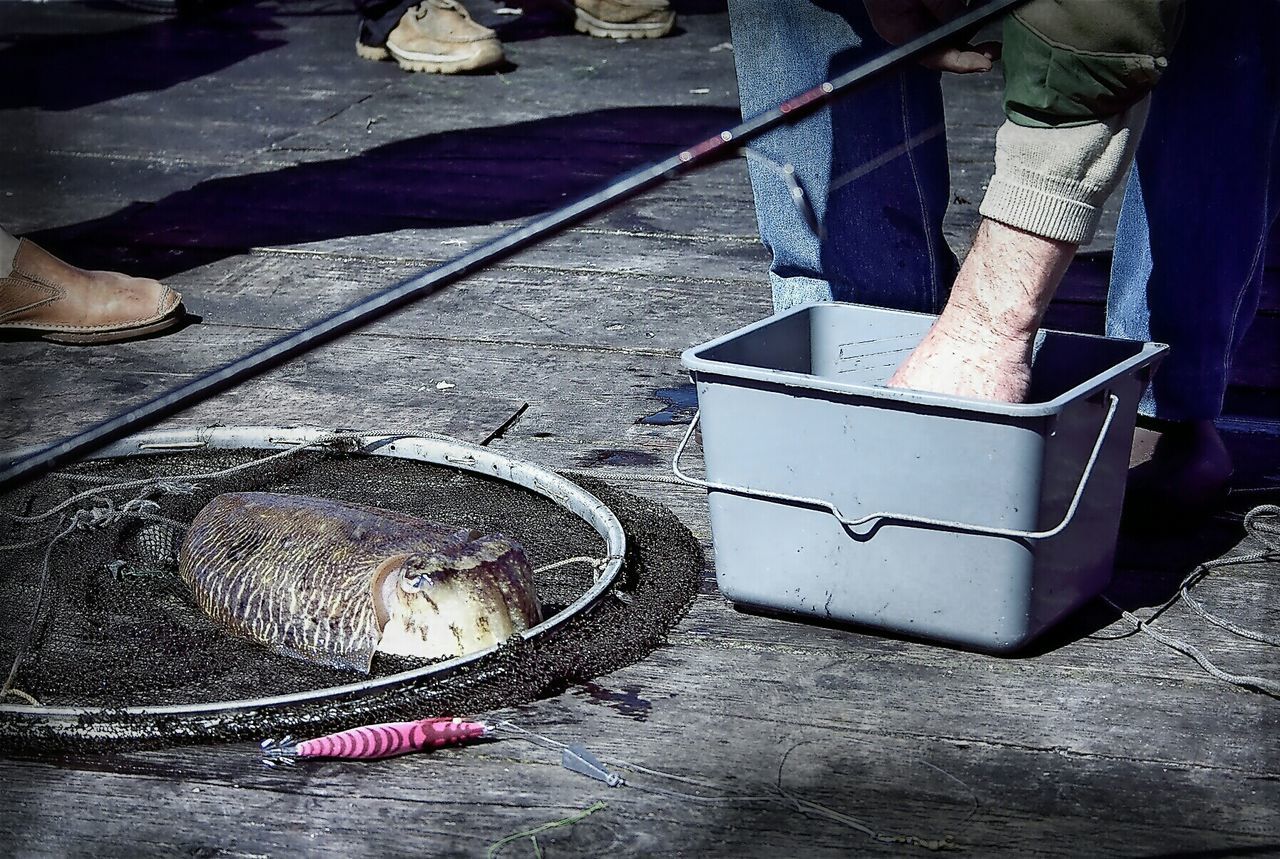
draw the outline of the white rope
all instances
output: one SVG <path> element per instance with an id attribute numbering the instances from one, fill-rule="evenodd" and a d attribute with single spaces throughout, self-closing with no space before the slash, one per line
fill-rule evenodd
<path id="1" fill-rule="evenodd" d="M 93 488 L 77 494 L 40 514 L 25 516 L 0 511 L 6 518 L 24 524 L 32 524 L 46 520 L 80 501 L 92 498 L 96 505 L 75 511 L 66 527 L 49 539 L 43 556 L 36 598 L 24 641 L 17 651 L 6 679 L 0 687 L 0 698 L 21 692 L 12 688 L 19 672 L 30 651 L 44 606 L 49 576 L 51 555 L 58 542 L 77 530 L 99 530 L 129 518 L 162 523 L 185 530 L 187 524 L 162 515 L 159 504 L 149 498 L 153 493 L 190 494 L 199 489 L 193 481 L 217 479 L 294 455 L 308 448 L 341 440 L 364 437 L 364 433 L 331 433 L 268 456 L 223 469 L 194 475 L 182 475 L 180 481 L 168 476 L 127 481 Z M 139 495 L 118 507 L 102 494 L 140 488 L 144 490 Z M 44 538 L 1 546 L 2 550 L 38 545 Z"/>
<path id="2" fill-rule="evenodd" d="M 548 564 L 533 570 L 535 575 L 574 564 L 583 563 L 591 565 L 593 569 L 593 580 L 598 582 L 610 563 L 615 560 L 621 560 L 620 556 L 610 556 L 603 558 L 599 558 L 584 556 L 577 556 Z"/>
<path id="3" fill-rule="evenodd" d="M 23 690 L 13 688 L 8 688 L 0 692 L 0 699 L 7 697 L 15 697 L 32 706 L 40 707 L 44 705 L 36 698 Z"/>
<path id="4" fill-rule="evenodd" d="M 1280 682 L 1265 677 L 1237 674 L 1221 669 L 1194 644 L 1162 632 L 1151 625 L 1153 621 L 1180 597 L 1198 614 L 1207 621 L 1238 636 L 1272 646 L 1280 646 L 1280 639 L 1238 626 L 1211 613 L 1190 595 L 1190 590 L 1213 570 L 1224 567 L 1280 559 L 1280 510 L 1280 505 L 1260 505 L 1245 515 L 1244 526 L 1248 535 L 1263 544 L 1263 548 L 1252 552 L 1230 556 L 1200 564 L 1182 580 L 1177 594 L 1154 612 L 1150 618 L 1145 620 L 1122 608 L 1108 598 L 1102 598 L 1139 630 L 1156 641 L 1191 658 L 1213 677 L 1236 686 L 1280 698 Z M 1276 523 L 1266 521 L 1265 517 L 1276 517 Z"/>
<path id="5" fill-rule="evenodd" d="M 82 500 L 107 492 L 115 492 L 144 487 L 153 487 L 162 492 L 176 494 L 190 494 L 198 489 L 194 481 L 219 479 L 295 455 L 305 449 L 338 441 L 364 438 L 366 433 L 330 433 L 307 442 L 303 442 L 273 454 L 223 469 L 198 474 L 166 476 L 133 480 L 89 489 L 75 495 L 39 514 L 24 516 L 3 511 L 0 514 L 14 522 L 30 524 L 45 520 Z"/>
<path id="6" fill-rule="evenodd" d="M 603 559 L 585 556 L 578 556 L 559 561 L 537 568 L 533 572 L 536 574 L 546 572 L 573 564 L 582 563 L 590 564 L 594 567 L 600 568 L 607 564 L 607 559 Z"/>

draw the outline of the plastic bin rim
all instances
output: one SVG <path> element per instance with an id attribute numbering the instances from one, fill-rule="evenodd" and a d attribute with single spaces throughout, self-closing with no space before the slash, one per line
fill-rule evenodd
<path id="1" fill-rule="evenodd" d="M 810 374 L 768 369 L 707 359 L 699 354 L 794 315 L 822 307 L 850 307 L 882 313 L 936 318 L 935 314 L 895 310 L 851 303 L 814 301 L 805 303 L 749 324 L 726 334 L 684 350 L 681 355 L 681 364 L 691 372 L 733 378 L 739 378 L 781 385 L 911 404 L 1016 417 L 1039 417 L 1058 413 L 1069 403 L 1092 393 L 1105 385 L 1106 381 L 1131 372 L 1155 360 L 1169 349 L 1166 344 L 1145 342 L 1135 355 L 1089 378 L 1050 400 L 1034 403 L 1005 403 L 909 389 L 830 381 Z M 1139 342 L 1088 334 L 1044 329 L 1045 333 L 1088 339 L 1132 343 Z"/>

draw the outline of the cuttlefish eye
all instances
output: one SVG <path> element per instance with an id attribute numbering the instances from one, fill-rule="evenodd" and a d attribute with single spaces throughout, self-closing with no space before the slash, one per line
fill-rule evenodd
<path id="1" fill-rule="evenodd" d="M 401 579 L 400 584 L 401 590 L 407 593 L 418 593 L 425 589 L 429 583 L 429 577 L 424 574 L 415 574 L 413 575 L 407 575 Z"/>
<path id="2" fill-rule="evenodd" d="M 401 569 L 402 574 L 399 584 L 401 590 L 407 593 L 419 593 L 430 584 L 429 574 L 420 571 L 426 565 L 421 555 L 413 555 L 406 559 Z"/>

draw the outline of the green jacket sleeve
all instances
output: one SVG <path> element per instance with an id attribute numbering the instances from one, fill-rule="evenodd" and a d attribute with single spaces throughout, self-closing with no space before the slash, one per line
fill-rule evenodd
<path id="1" fill-rule="evenodd" d="M 1004 34 L 1005 114 L 1014 123 L 1034 127 L 1079 125 L 1123 113 L 1143 99 L 1159 79 L 1181 26 L 1183 0 L 1032 0 L 1006 19 Z"/>
<path id="2" fill-rule="evenodd" d="M 995 170 L 979 211 L 986 217 L 1043 237 L 1076 244 L 1088 243 L 1096 230 L 1103 207 L 1130 167 L 1145 121 L 1148 95 L 1161 76 L 1181 22 L 1182 0 L 1032 0 L 1006 20 L 1004 53 L 1006 121 L 996 136 Z"/>

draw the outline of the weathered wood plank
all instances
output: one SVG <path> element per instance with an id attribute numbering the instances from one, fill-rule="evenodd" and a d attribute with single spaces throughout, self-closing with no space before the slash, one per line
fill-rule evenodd
<path id="1" fill-rule="evenodd" d="M 673 354 L 660 351 L 559 349 L 554 347 L 514 348 L 510 343 L 408 342 L 396 335 L 344 341 L 311 354 L 265 377 L 267 386 L 252 381 L 183 415 L 185 425 L 260 421 L 268 413 L 273 424 L 342 425 L 422 429 L 480 439 L 526 401 L 531 407 L 522 422 L 574 438 L 585 421 L 576 416 L 596 410 L 624 417 L 612 426 L 615 439 L 648 431 L 630 423 L 662 408 L 653 391 L 685 381 Z M 269 330 L 222 327 L 202 334 L 200 351 L 193 357 L 180 350 L 185 332 L 125 348 L 84 348 L 68 356 L 38 344 L 7 344 L 3 359 L 18 368 L 8 378 L 5 394 L 10 407 L 0 419 L 0 436 L 11 442 L 32 441 L 48 434 L 47 416 L 60 415 L 60 432 L 98 420 L 126 405 L 141 402 L 193 374 L 280 334 Z"/>
<path id="2" fill-rule="evenodd" d="M 813 724 L 772 687 L 766 691 L 763 720 L 734 712 L 742 698 L 663 696 L 616 676 L 608 679 L 644 705 L 643 721 L 608 709 L 610 686 L 584 687 L 538 706 L 538 716 L 517 714 L 517 723 L 564 742 L 584 742 L 595 752 L 756 795 L 776 782 L 783 758 L 782 784 L 798 796 L 853 816 L 882 833 L 953 838 L 958 845 L 984 853 L 999 849 L 1030 855 L 1187 849 L 1266 848 L 1275 844 L 1276 788 L 1243 773 L 1144 761 L 1134 755 L 1096 756 L 1071 749 L 882 733 L 854 722 L 837 728 Z M 555 754 L 512 740 L 489 746 L 375 764 L 315 764 L 275 773 L 256 768 L 252 746 L 128 755 L 99 761 L 79 760 L 57 769 L 41 764 L 4 763 L 18 834 L 53 852 L 82 832 L 110 853 L 136 843 L 171 850 L 217 825 L 216 850 L 271 853 L 303 847 L 326 856 L 367 842 L 384 850 L 408 843 L 429 844 L 432 853 L 475 854 L 505 833 L 566 815 L 600 798 L 609 804 L 605 836 L 584 824 L 562 848 L 574 853 L 650 854 L 662 843 L 709 855 L 764 855 L 784 844 L 808 854 L 899 850 L 814 815 L 803 818 L 775 803 L 732 805 L 701 803 L 624 788 L 612 790 L 558 768 Z M 690 787 L 635 773 L 633 784 L 688 791 Z M 55 810 L 40 800 L 44 792 L 83 800 Z M 89 800 L 92 790 L 118 795 L 114 809 Z M 147 785 L 145 805 L 133 785 Z M 371 830 L 369 819 L 393 821 Z M 675 733 L 687 742 L 663 742 Z"/>

